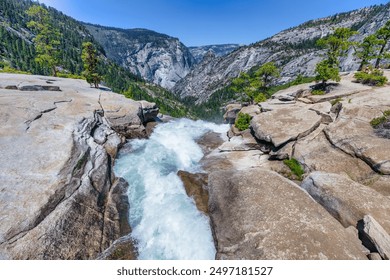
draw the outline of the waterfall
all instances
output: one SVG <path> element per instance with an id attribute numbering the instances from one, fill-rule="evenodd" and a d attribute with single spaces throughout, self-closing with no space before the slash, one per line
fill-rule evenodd
<path id="1" fill-rule="evenodd" d="M 177 175 L 177 171 L 182 170 L 190 172 L 201 172 L 199 162 L 203 156 L 203 152 L 195 140 L 207 132 L 212 131 L 219 133 L 225 133 L 228 129 L 228 125 L 218 125 L 201 121 L 193 121 L 186 119 L 181 119 L 158 125 L 149 139 L 131 140 L 119 155 L 115 165 L 115 171 L 116 175 L 124 178 L 129 184 L 128 194 L 130 206 L 129 220 L 132 228 L 132 236 L 136 243 L 140 259 L 151 259 L 155 260 L 166 259 L 171 260 L 214 259 L 216 250 L 214 244 L 208 217 L 198 211 L 192 199 L 187 196 L 183 184 Z"/>

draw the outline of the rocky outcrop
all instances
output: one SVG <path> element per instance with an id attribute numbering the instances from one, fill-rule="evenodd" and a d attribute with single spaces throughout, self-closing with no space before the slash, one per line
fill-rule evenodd
<path id="1" fill-rule="evenodd" d="M 306 108 L 301 109 L 297 106 L 290 106 L 288 107 L 282 108 L 263 113 L 253 118 L 251 122 L 251 126 L 257 139 L 272 143 L 277 148 L 291 141 L 299 139 L 313 132 L 321 123 L 322 117 L 315 112 L 311 111 Z M 300 123 L 298 127 L 294 124 Z"/>
<path id="2" fill-rule="evenodd" d="M 126 184 L 114 176 L 112 168 L 118 149 L 125 141 L 124 135 L 133 135 L 133 130 L 140 131 L 144 129 L 139 115 L 141 108 L 139 103 L 113 93 L 90 88 L 86 81 L 34 76 L 0 74 L 0 113 L 2 121 L 0 125 L 0 155 L 2 159 L 0 166 L 1 189 L 0 194 L 0 220 L 0 258 L 5 259 L 93 259 L 122 235 L 128 233 L 126 202 Z M 12 89 L 4 89 L 10 85 L 35 85 L 45 86 L 48 82 L 62 91 L 35 91 Z"/>
<path id="3" fill-rule="evenodd" d="M 204 158 L 204 168 L 209 174 L 209 212 L 213 222 L 218 253 L 217 257 L 223 259 L 283 259 L 358 258 L 381 259 L 386 257 L 380 255 L 373 239 L 384 241 L 390 229 L 389 207 L 390 181 L 386 171 L 389 154 L 390 140 L 378 134 L 370 125 L 370 121 L 390 109 L 389 86 L 376 88 L 355 83 L 352 73 L 343 75 L 341 82 L 331 92 L 319 97 L 310 95 L 310 84 L 295 86 L 277 93 L 266 102 L 241 108 L 240 112 L 247 112 L 253 117 L 248 130 L 241 132 L 232 125 L 226 141 Z M 377 221 L 371 238 L 366 235 L 362 222 L 367 214 Z M 298 226 L 309 240 L 321 239 L 316 246 L 307 245 L 294 234 L 294 226 Z M 345 248 L 356 248 L 355 253 L 345 254 Z M 328 236 L 323 238 L 314 229 L 326 232 Z M 292 166 L 285 163 L 284 159 L 295 159 Z M 342 251 L 343 257 L 332 251 L 336 247 Z M 303 254 L 297 253 L 302 249 L 299 244 L 306 246 Z M 305 173 L 301 176 L 296 174 L 301 170 Z M 326 240 L 330 236 L 336 243 L 332 245 L 332 240 Z M 381 227 L 386 234 L 379 234 Z M 320 252 L 333 252 L 322 255 Z M 294 216 L 299 212 L 302 216 Z M 337 236 L 331 236 L 333 231 Z"/>
<path id="4" fill-rule="evenodd" d="M 363 219 L 365 215 L 369 215 L 375 218 L 384 228 L 388 232 L 390 232 L 390 200 L 374 190 L 370 188 L 341 175 L 319 172 L 313 172 L 304 180 L 301 186 L 307 192 L 342 224 L 346 227 L 351 226 L 357 227 L 358 221 Z"/>
<path id="5" fill-rule="evenodd" d="M 189 72 L 195 61 L 188 48 L 181 43 L 178 39 L 146 29 L 126 29 L 112 28 L 86 24 L 85 27 L 104 48 L 108 57 L 122 66 L 130 70 L 144 79 L 159 85 L 165 88 L 170 89 L 182 78 Z"/>
<path id="6" fill-rule="evenodd" d="M 137 260 L 137 251 L 134 245 L 134 241 L 130 235 L 126 235 L 118 239 L 108 248 L 105 251 L 98 255 L 97 259 L 100 260 Z"/>
<path id="7" fill-rule="evenodd" d="M 366 238 L 373 244 L 375 248 L 379 253 L 379 254 L 383 259 L 388 260 L 389 260 L 390 256 L 390 236 L 381 226 L 375 219 L 368 215 L 366 215 L 363 219 L 362 224 L 363 222 L 363 232 Z"/>
<path id="8" fill-rule="evenodd" d="M 297 185 L 274 172 L 257 168 L 240 171 L 229 170 L 212 173 L 209 178 L 209 188 L 210 192 L 209 209 L 217 245 L 217 259 L 366 259 L 363 249 L 357 236 L 347 230 L 339 223 L 323 208 L 313 200 Z"/>
<path id="9" fill-rule="evenodd" d="M 194 174 L 184 171 L 179 171 L 178 174 L 184 185 L 186 192 L 189 197 L 192 197 L 199 211 L 204 212 L 202 213 L 208 214 L 208 204 L 209 196 L 207 188 L 208 182 L 208 178 L 207 174 L 201 173 Z"/>
<path id="10" fill-rule="evenodd" d="M 241 110 L 242 109 L 242 105 L 240 104 L 228 104 L 225 109 L 225 113 L 223 117 L 225 121 L 225 123 L 232 124 L 234 124 L 238 114 Z"/>

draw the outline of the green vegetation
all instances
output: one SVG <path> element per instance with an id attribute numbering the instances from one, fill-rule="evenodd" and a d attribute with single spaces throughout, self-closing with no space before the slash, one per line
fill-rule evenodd
<path id="1" fill-rule="evenodd" d="M 377 69 L 380 67 L 380 62 L 384 59 L 390 58 L 390 53 L 387 47 L 390 40 L 390 19 L 384 26 L 379 29 L 373 34 L 369 35 L 364 38 L 363 42 L 359 44 L 355 54 L 361 61 L 360 68 L 359 66 L 359 71 L 362 71 L 365 67 L 370 65 L 370 61 L 375 59 L 374 67 Z"/>
<path id="2" fill-rule="evenodd" d="M 254 102 L 264 102 L 267 98 L 267 92 L 269 88 L 270 84 L 275 78 L 279 77 L 280 73 L 276 65 L 272 62 L 268 62 L 263 65 L 256 70 L 249 73 L 244 72 L 240 74 L 240 76 L 232 80 L 231 87 L 232 90 L 237 93 L 242 93 L 246 95 L 246 99 L 244 101 L 250 102 L 252 104 Z"/>
<path id="3" fill-rule="evenodd" d="M 0 61 L 0 73 L 6 73 L 23 74 L 31 74 L 30 72 L 24 71 L 19 70 L 12 67 L 11 67 L 9 63 L 7 62 Z"/>
<path id="4" fill-rule="evenodd" d="M 92 85 L 93 84 L 95 88 L 98 88 L 101 80 L 101 76 L 99 75 L 97 71 L 98 61 L 97 53 L 95 48 L 91 42 L 84 42 L 82 46 L 83 47 L 82 54 L 82 58 L 84 66 L 84 70 L 83 74 L 86 79 L 86 81 Z"/>
<path id="5" fill-rule="evenodd" d="M 35 47 L 36 54 L 35 61 L 42 67 L 48 67 L 52 72 L 52 76 L 57 76 L 57 69 L 59 61 L 59 57 L 60 33 L 58 29 L 54 27 L 48 11 L 41 6 L 37 5 L 32 5 L 25 13 L 32 19 L 27 23 L 27 27 L 31 30 L 36 34 L 33 40 Z"/>
<path id="6" fill-rule="evenodd" d="M 233 83 L 234 80 L 238 79 L 242 79 L 242 76 L 232 80 L 230 84 L 223 88 L 214 92 L 206 102 L 199 105 L 195 104 L 196 99 L 188 97 L 181 101 L 187 106 L 192 108 L 190 108 L 192 116 L 212 121 L 219 123 L 223 121 L 222 114 L 223 116 L 223 107 L 232 102 L 248 102 L 248 96 L 236 85 L 242 83 L 242 81 Z M 303 77 L 302 75 L 298 75 L 298 77 L 292 81 L 284 84 L 272 86 L 269 87 L 266 92 L 259 92 L 254 98 L 254 102 L 257 103 L 264 102 L 274 94 L 279 91 L 296 85 L 313 82 L 316 78 L 312 77 Z M 244 77 L 249 80 L 249 83 L 259 78 L 254 75 L 255 69 L 248 71 Z"/>
<path id="7" fill-rule="evenodd" d="M 332 80 L 338 82 L 342 79 L 341 78 L 339 74 L 339 69 L 337 64 L 337 66 L 333 64 L 328 60 L 324 60 L 320 62 L 316 65 L 315 73 L 316 72 L 317 73 L 316 78 L 316 82 L 322 82 L 321 86 L 324 90 L 326 87 L 326 83 L 328 80 Z"/>
<path id="8" fill-rule="evenodd" d="M 238 130 L 243 131 L 249 128 L 251 119 L 252 119 L 250 115 L 248 114 L 243 113 L 239 113 L 235 122 L 235 125 Z"/>
<path id="9" fill-rule="evenodd" d="M 263 65 L 256 71 L 255 72 L 255 77 L 257 77 L 260 79 L 261 87 L 266 91 L 269 87 L 272 81 L 276 78 L 280 77 L 280 72 L 279 70 L 274 63 L 275 62 L 268 62 Z"/>
<path id="10" fill-rule="evenodd" d="M 390 54 L 388 54 L 390 53 L 385 51 L 387 46 L 390 39 L 390 20 L 386 22 L 386 24 L 375 33 L 376 36 L 378 41 L 377 42 L 379 46 L 379 52 L 376 57 L 375 68 L 379 68 L 380 62 L 381 60 L 385 58 L 389 58 Z"/>
<path id="11" fill-rule="evenodd" d="M 357 33 L 348 28 L 338 28 L 334 30 L 334 33 L 324 38 L 319 39 L 317 42 L 318 45 L 326 49 L 325 59 L 318 63 L 316 66 L 315 72 L 317 73 L 316 78 L 317 82 L 322 81 L 321 87 L 324 89 L 326 88 L 326 82 L 329 80 L 340 81 L 339 68 L 340 61 L 340 57 L 345 56 L 346 51 L 354 44 L 348 40 L 353 35 Z"/>
<path id="12" fill-rule="evenodd" d="M 80 75 L 70 73 L 62 72 L 58 72 L 57 75 L 57 77 L 65 78 L 76 79 L 80 79 L 85 80 L 85 77 Z"/>
<path id="13" fill-rule="evenodd" d="M 290 158 L 292 159 L 287 159 L 283 161 L 285 165 L 287 165 L 290 169 L 293 174 L 297 176 L 298 180 L 302 180 L 303 178 L 304 170 L 300 164 L 295 158 Z"/>
<path id="14" fill-rule="evenodd" d="M 196 118 L 200 118 L 219 123 L 223 121 L 222 114 L 223 116 L 223 107 L 229 103 L 238 102 L 248 102 L 248 96 L 244 94 L 240 87 L 237 87 L 237 84 L 245 84 L 241 81 L 233 83 L 233 80 L 242 79 L 241 75 L 237 78 L 232 80 L 230 84 L 223 88 L 214 92 L 207 101 L 201 104 L 196 104 L 196 99 L 191 97 L 184 98 L 182 101 L 186 106 L 190 108 L 191 115 Z M 302 75 L 298 75 L 298 77 L 292 81 L 284 84 L 272 86 L 269 87 L 266 92 L 260 92 L 254 97 L 254 102 L 258 103 L 266 101 L 269 98 L 276 92 L 296 85 L 313 82 L 316 78 L 312 77 L 303 77 Z M 244 77 L 250 82 L 258 79 L 254 73 L 256 69 L 255 68 L 245 73 Z"/>
<path id="15" fill-rule="evenodd" d="M 358 45 L 358 49 L 356 50 L 355 54 L 361 61 L 361 63 L 359 67 L 359 71 L 360 71 L 366 66 L 369 64 L 369 61 L 377 57 L 378 45 L 379 41 L 376 35 L 372 34 L 364 38 L 363 42 Z"/>
<path id="16" fill-rule="evenodd" d="M 388 121 L 388 120 L 390 116 L 390 110 L 386 110 L 388 111 L 384 111 L 382 116 L 377 118 L 374 118 L 370 123 L 373 128 L 377 128 L 382 124 Z"/>
<path id="17" fill-rule="evenodd" d="M 325 91 L 320 89 L 315 89 L 311 91 L 311 94 L 314 95 L 324 95 L 325 93 Z"/>
<path id="18" fill-rule="evenodd" d="M 91 43 L 96 52 L 96 58 L 103 58 L 105 54 L 104 50 L 81 23 L 52 8 L 48 8 L 44 5 L 37 5 L 37 2 L 29 0 L 0 0 L 0 72 L 25 73 L 44 75 L 57 75 L 58 77 L 84 79 L 83 74 L 85 63 L 82 58 L 83 43 Z M 182 102 L 171 93 L 157 86 L 152 86 L 139 77 L 108 59 L 98 59 L 97 65 L 91 73 L 99 73 L 104 85 L 111 88 L 115 92 L 121 93 L 126 96 L 137 100 L 144 99 L 151 102 L 156 102 L 162 113 L 171 115 L 176 117 L 193 116 Z"/>
<path id="19" fill-rule="evenodd" d="M 330 102 L 332 106 L 336 105 L 336 104 L 341 102 L 343 99 L 340 97 L 337 98 L 331 101 Z M 349 101 L 351 100 L 350 98 Z"/>
<path id="20" fill-rule="evenodd" d="M 358 82 L 363 83 L 361 84 L 366 84 L 374 86 L 381 86 L 385 85 L 388 81 L 388 79 L 384 76 L 384 72 L 382 70 L 373 68 L 370 64 L 369 66 L 367 66 L 361 71 L 356 72 L 354 76 Z"/>

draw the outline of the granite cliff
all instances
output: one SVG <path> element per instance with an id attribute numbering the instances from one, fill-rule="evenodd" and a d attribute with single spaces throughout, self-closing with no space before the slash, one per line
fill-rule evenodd
<path id="1" fill-rule="evenodd" d="M 146 132 L 144 124 L 158 114 L 158 110 L 154 104 L 134 101 L 109 91 L 90 88 L 86 81 L 39 76 L 0 74 L 0 113 L 2 121 L 0 127 L 0 176 L 1 180 L 0 195 L 0 259 L 93 259 L 121 236 L 128 233 L 126 182 L 115 177 L 112 168 L 118 149 L 124 142 L 126 137 L 146 137 Z"/>
<path id="2" fill-rule="evenodd" d="M 188 48 L 181 43 L 178 39 L 167 35 L 144 29 L 124 29 L 104 27 L 95 25 L 85 24 L 85 27 L 104 48 L 108 57 L 122 66 L 130 70 L 144 79 L 159 85 L 170 90 L 175 85 L 177 81 L 185 77 L 195 63 L 195 61 Z"/>

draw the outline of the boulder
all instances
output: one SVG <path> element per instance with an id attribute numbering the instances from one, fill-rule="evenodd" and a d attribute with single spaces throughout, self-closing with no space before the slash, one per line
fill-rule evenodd
<path id="1" fill-rule="evenodd" d="M 159 109 L 155 102 L 154 103 L 146 101 L 142 100 L 144 101 L 139 101 L 140 104 L 142 109 L 142 120 L 144 124 L 150 122 L 155 122 L 157 117 L 159 113 Z"/>
<path id="2" fill-rule="evenodd" d="M 206 155 L 213 151 L 217 148 L 223 143 L 224 143 L 224 139 L 222 138 L 220 134 L 210 131 L 209 131 L 196 140 L 196 143 L 201 147 L 204 154 Z"/>
<path id="3" fill-rule="evenodd" d="M 112 98 L 112 96 L 117 94 L 108 92 L 104 92 L 101 96 L 100 94 L 99 103 L 109 126 L 118 133 L 125 136 L 127 138 L 144 138 L 147 134 L 145 128 L 143 124 L 143 111 L 141 106 L 139 102 L 133 101 L 121 95 Z"/>
<path id="4" fill-rule="evenodd" d="M 208 178 L 207 174 L 203 173 L 199 173 L 195 174 L 179 170 L 178 175 L 182 181 L 184 185 L 186 192 L 188 196 L 193 198 L 196 206 L 197 206 L 198 210 L 208 215 L 208 201 L 209 197 L 207 187 Z"/>
<path id="5" fill-rule="evenodd" d="M 343 103 L 343 109 L 340 113 L 338 119 L 324 130 L 329 141 L 333 145 L 351 156 L 359 158 L 365 162 L 375 171 L 384 175 L 390 175 L 390 139 L 385 138 L 378 136 L 370 125 L 370 121 L 376 117 L 382 116 L 382 112 L 390 109 L 388 102 L 388 93 L 385 88 L 382 89 L 376 89 L 369 92 L 361 92 L 353 98 L 352 103 Z"/>
<path id="6" fill-rule="evenodd" d="M 218 150 L 222 152 L 231 151 L 246 151 L 253 150 L 257 149 L 258 151 L 260 149 L 260 145 L 252 135 L 249 129 L 244 131 L 243 131 L 239 134 L 241 135 L 235 136 L 231 135 L 230 139 L 218 147 Z"/>
<path id="7" fill-rule="evenodd" d="M 259 168 L 253 168 L 240 171 L 232 170 L 220 171 L 211 173 L 209 177 L 209 210 L 217 246 L 217 259 L 314 259 L 367 259 L 364 253 L 357 236 L 347 230 L 300 188 L 295 184 L 274 172 Z"/>
<path id="8" fill-rule="evenodd" d="M 358 181 L 362 181 L 370 177 L 376 173 L 363 161 L 358 158 L 349 155 L 329 143 L 323 131 L 326 126 L 322 124 L 318 129 L 311 134 L 297 141 L 294 147 L 293 157 L 305 165 L 309 172 L 317 171 L 321 171 L 329 173 L 334 173 L 348 176 L 352 179 Z"/>
<path id="9" fill-rule="evenodd" d="M 315 130 L 321 123 L 322 118 L 316 112 L 308 110 L 305 108 L 291 106 L 289 107 L 285 107 L 266 112 L 254 117 L 251 122 L 251 127 L 253 130 L 256 138 L 260 140 L 272 143 L 276 148 L 281 146 L 290 141 L 296 140 L 309 134 Z"/>
<path id="10" fill-rule="evenodd" d="M 310 95 L 310 89 L 308 84 L 299 84 L 301 85 L 292 86 L 286 89 L 282 90 L 279 91 L 272 96 L 273 99 L 277 99 L 281 101 L 291 101 L 295 100 L 299 98 L 305 97 Z"/>
<path id="11" fill-rule="evenodd" d="M 252 117 L 253 117 L 261 113 L 260 107 L 257 105 L 247 105 L 249 106 L 244 106 L 240 111 L 240 113 L 247 114 L 248 114 Z"/>
<path id="12" fill-rule="evenodd" d="M 366 215 L 363 219 L 363 227 L 362 231 L 366 238 L 368 238 L 370 242 L 374 245 L 376 249 L 379 253 L 382 258 L 386 260 L 389 260 L 390 254 L 390 236 L 374 218 L 368 215 Z"/>
<path id="13" fill-rule="evenodd" d="M 135 244 L 134 246 L 134 241 L 131 236 L 132 235 L 127 235 L 122 237 L 117 240 L 108 248 L 105 251 L 98 255 L 97 260 L 137 260 L 137 252 Z"/>
<path id="14" fill-rule="evenodd" d="M 371 253 L 369 254 L 368 255 L 368 259 L 371 260 L 382 260 L 381 256 L 379 255 L 381 254 L 375 253 Z"/>
<path id="15" fill-rule="evenodd" d="M 390 232 L 390 200 L 386 197 L 368 187 L 355 182 L 347 177 L 341 175 L 322 172 L 313 172 L 302 182 L 301 187 L 304 189 L 345 227 L 352 226 L 356 227 L 359 221 L 363 219 L 365 215 L 369 215 L 375 218 L 389 234 Z"/>
<path id="16" fill-rule="evenodd" d="M 242 108 L 242 105 L 240 104 L 228 104 L 225 109 L 225 113 L 223 117 L 225 121 L 225 123 L 232 124 L 234 124 L 238 114 Z"/>

